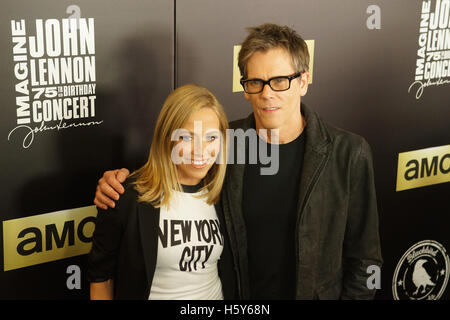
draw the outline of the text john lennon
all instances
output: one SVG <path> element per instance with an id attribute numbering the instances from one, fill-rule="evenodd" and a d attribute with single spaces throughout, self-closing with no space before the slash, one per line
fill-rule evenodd
<path id="1" fill-rule="evenodd" d="M 96 74 L 94 18 L 82 18 L 78 19 L 36 19 L 32 36 L 27 31 L 26 20 L 11 20 L 11 33 L 12 37 L 15 85 L 16 127 L 11 130 L 7 140 L 10 140 L 12 133 L 21 132 L 26 136 L 30 132 L 44 132 L 35 129 L 44 127 L 49 128 L 73 128 L 99 124 L 103 121 L 94 120 L 96 116 Z M 24 138 L 23 147 L 28 148 L 33 140 Z"/>

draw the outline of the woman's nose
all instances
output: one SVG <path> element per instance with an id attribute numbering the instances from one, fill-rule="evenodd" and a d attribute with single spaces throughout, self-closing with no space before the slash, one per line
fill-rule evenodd
<path id="1" fill-rule="evenodd" d="M 206 147 L 206 143 L 204 143 L 200 137 L 195 137 L 193 143 L 192 152 L 194 159 L 202 159 L 203 152 L 205 147 Z"/>

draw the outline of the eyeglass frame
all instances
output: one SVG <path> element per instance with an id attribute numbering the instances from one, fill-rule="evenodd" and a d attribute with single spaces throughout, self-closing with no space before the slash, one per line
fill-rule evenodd
<path id="1" fill-rule="evenodd" d="M 241 78 L 240 80 L 240 84 L 241 84 L 243 88 L 245 93 L 250 94 L 256 94 L 261 93 L 264 89 L 265 85 L 269 85 L 269 86 L 273 91 L 280 92 L 289 90 L 291 85 L 291 81 L 295 79 L 300 77 L 303 73 L 299 72 L 295 74 L 290 76 L 278 76 L 267 79 L 269 80 L 265 80 L 258 78 L 247 79 Z M 289 84 L 288 88 L 281 90 L 277 90 L 273 88 L 270 84 L 270 80 L 271 81 L 278 78 L 289 79 Z M 256 92 L 247 92 L 245 88 L 244 83 L 248 82 L 249 81 L 255 81 L 253 80 L 258 80 L 262 82 L 262 87 L 260 91 Z"/>

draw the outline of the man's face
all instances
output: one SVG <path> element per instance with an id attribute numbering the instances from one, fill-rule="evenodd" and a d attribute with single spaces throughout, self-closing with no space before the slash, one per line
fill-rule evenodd
<path id="1" fill-rule="evenodd" d="M 298 78 L 291 81 L 290 89 L 285 91 L 277 92 L 272 90 L 269 85 L 265 85 L 262 93 L 252 94 L 245 93 L 245 98 L 251 103 L 254 113 L 257 129 L 280 129 L 280 135 L 288 134 L 300 128 L 301 122 L 300 104 L 301 96 L 305 95 L 307 91 L 309 74 L 305 73 Z M 248 79 L 258 78 L 265 80 L 278 76 L 289 76 L 296 73 L 292 65 L 289 53 L 284 48 L 274 48 L 263 52 L 259 50 L 253 54 L 248 61 L 247 68 Z"/>

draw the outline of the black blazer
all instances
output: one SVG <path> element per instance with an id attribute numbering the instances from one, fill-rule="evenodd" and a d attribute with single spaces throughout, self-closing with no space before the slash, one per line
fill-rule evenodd
<path id="1" fill-rule="evenodd" d="M 90 282 L 101 282 L 110 279 L 114 279 L 114 299 L 148 299 L 156 266 L 158 245 L 158 230 L 160 214 L 160 210 L 147 203 L 137 202 L 138 194 L 130 184 L 125 182 L 126 187 L 124 193 L 116 203 L 116 207 L 103 210 L 98 208 L 98 212 L 91 250 L 88 259 L 88 270 L 87 277 Z M 237 298 L 236 285 L 236 280 L 227 233 L 224 229 L 224 224 L 222 209 L 220 203 L 215 205 L 224 239 L 224 248 L 218 264 L 219 273 L 222 283 L 224 299 L 233 299 Z"/>

